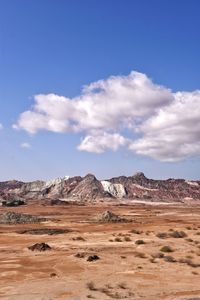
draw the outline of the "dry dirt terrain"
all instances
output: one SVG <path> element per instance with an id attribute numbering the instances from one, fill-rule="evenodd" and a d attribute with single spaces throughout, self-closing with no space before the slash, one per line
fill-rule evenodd
<path id="1" fill-rule="evenodd" d="M 49 219 L 45 222 L 30 224 L 0 224 L 0 299 L 7 300 L 41 300 L 68 299 L 75 300 L 96 299 L 100 300 L 109 299 L 130 299 L 137 300 L 144 299 L 149 300 L 200 299 L 200 206 L 189 206 L 185 204 L 152 204 L 134 203 L 127 205 L 101 203 L 83 205 L 53 206 L 33 204 L 12 208 L 0 207 L 0 214 L 10 211 L 38 215 Z M 103 223 L 95 220 L 95 216 L 107 210 L 125 218 L 130 222 Z M 33 251 L 27 247 L 43 242 L 47 244 L 52 248 L 45 251 Z M 64 229 L 56 232 L 48 229 Z M 46 231 L 38 231 L 38 229 L 46 229 Z"/>

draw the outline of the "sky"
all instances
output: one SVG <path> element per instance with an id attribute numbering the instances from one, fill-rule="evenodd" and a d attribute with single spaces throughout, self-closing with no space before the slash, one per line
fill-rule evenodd
<path id="1" fill-rule="evenodd" d="M 0 167 L 0 180 L 16 179 L 27 181 L 39 179 L 48 180 L 56 177 L 93 174 L 100 179 L 121 175 L 132 175 L 138 171 L 143 171 L 148 178 L 175 178 L 200 179 L 200 58 L 200 0 L 58 0 L 0 0 Z"/>

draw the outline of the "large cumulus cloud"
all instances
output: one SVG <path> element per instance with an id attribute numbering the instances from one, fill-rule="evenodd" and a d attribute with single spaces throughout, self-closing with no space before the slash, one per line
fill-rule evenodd
<path id="1" fill-rule="evenodd" d="M 110 149 L 115 151 L 122 146 L 126 147 L 134 153 L 148 156 L 163 161 L 175 161 L 200 154 L 200 91 L 172 93 L 170 89 L 164 87 L 156 84 L 144 74 L 132 71 L 128 76 L 112 76 L 107 79 L 98 81 L 85 86 L 79 96 L 73 98 L 69 98 L 52 94 L 45 95 L 41 94 L 34 97 L 34 105 L 31 109 L 22 113 L 13 127 L 16 129 L 23 129 L 32 134 L 34 134 L 41 130 L 46 130 L 61 133 L 75 133 L 80 132 L 83 136 L 77 149 L 91 152 L 100 153 Z"/>

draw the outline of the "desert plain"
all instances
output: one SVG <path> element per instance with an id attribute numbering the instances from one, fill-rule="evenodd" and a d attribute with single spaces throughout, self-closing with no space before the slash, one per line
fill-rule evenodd
<path id="1" fill-rule="evenodd" d="M 59 299 L 82 300 L 91 299 L 104 300 L 108 299 L 157 300 L 179 300 L 200 299 L 200 205 L 196 205 L 181 203 L 142 203 L 130 201 L 126 203 L 99 201 L 95 203 L 57 205 L 53 206 L 32 201 L 29 205 L 14 207 L 0 207 L 0 214 L 11 212 L 36 215 L 44 217 L 47 221 L 30 224 L 0 224 L 0 300 L 53 300 Z M 100 215 L 106 211 L 110 211 L 126 220 L 121 222 L 101 222 L 95 217 Z M 44 251 L 33 251 L 27 248 L 37 243 L 46 243 L 51 248 Z"/>

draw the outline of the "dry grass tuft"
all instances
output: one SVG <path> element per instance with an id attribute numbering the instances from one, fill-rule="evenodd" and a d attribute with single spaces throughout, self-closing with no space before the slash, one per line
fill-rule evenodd
<path id="1" fill-rule="evenodd" d="M 160 250 L 160 251 L 165 253 L 169 253 L 175 251 L 169 246 L 163 246 Z"/>

